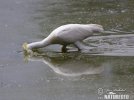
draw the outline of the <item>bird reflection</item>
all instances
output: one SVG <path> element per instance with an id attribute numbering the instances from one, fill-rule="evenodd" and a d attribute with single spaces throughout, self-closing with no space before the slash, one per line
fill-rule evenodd
<path id="1" fill-rule="evenodd" d="M 39 61 L 44 63 L 50 67 L 55 73 L 65 76 L 77 76 L 93 74 L 99 74 L 103 72 L 104 68 L 104 59 L 103 59 L 100 57 L 88 55 L 82 54 L 77 52 L 67 53 L 56 53 L 48 52 L 46 53 L 40 54 L 36 54 L 36 56 L 31 56 L 26 59 L 29 61 Z"/>

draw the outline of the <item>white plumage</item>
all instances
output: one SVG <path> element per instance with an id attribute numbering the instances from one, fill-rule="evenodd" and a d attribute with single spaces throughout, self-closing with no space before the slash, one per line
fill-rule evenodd
<path id="1" fill-rule="evenodd" d="M 26 45 L 27 48 L 31 50 L 37 48 L 35 49 L 45 47 L 52 44 L 59 44 L 63 45 L 63 49 L 61 50 L 65 50 L 67 45 L 72 44 L 73 44 L 80 50 L 85 49 L 89 49 L 89 48 L 81 43 L 81 41 L 89 37 L 89 36 L 93 36 L 94 33 L 102 33 L 104 31 L 102 26 L 97 24 L 66 24 L 68 25 L 64 25 L 57 28 L 53 31 L 52 31 L 48 37 L 43 40 L 38 42 L 34 42 Z"/>

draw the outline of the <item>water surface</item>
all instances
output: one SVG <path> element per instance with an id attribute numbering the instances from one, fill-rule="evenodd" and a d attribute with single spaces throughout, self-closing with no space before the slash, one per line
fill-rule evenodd
<path id="1" fill-rule="evenodd" d="M 0 100 L 97 100 L 100 95 L 98 93 L 98 88 L 103 88 L 104 90 L 111 89 L 123 89 L 126 91 L 125 93 L 130 95 L 132 100 L 134 99 L 134 83 L 134 38 L 134 1 L 132 0 L 81 0 L 77 1 L 71 0 L 0 0 L 0 56 Z M 90 37 L 85 41 L 87 45 L 94 47 L 90 52 L 78 52 L 75 48 L 71 46 L 70 52 L 66 53 L 60 52 L 60 45 L 53 46 L 42 49 L 38 55 L 30 57 L 23 55 L 21 45 L 25 42 L 31 42 L 40 40 L 44 38 L 49 35 L 51 31 L 57 27 L 69 23 L 95 23 L 103 25 L 105 30 L 118 31 L 116 35 L 110 34 L 112 35 L 103 36 L 105 35 Z"/>

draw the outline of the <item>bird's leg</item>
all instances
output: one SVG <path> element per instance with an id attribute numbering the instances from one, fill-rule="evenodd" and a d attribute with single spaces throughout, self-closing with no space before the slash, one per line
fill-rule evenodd
<path id="1" fill-rule="evenodd" d="M 89 50 L 93 48 L 93 47 L 86 46 L 85 44 L 80 41 L 75 42 L 74 44 L 78 49 L 79 51 L 84 50 Z"/>
<path id="2" fill-rule="evenodd" d="M 67 48 L 65 47 L 68 45 L 63 45 L 62 50 L 62 52 L 67 52 Z"/>

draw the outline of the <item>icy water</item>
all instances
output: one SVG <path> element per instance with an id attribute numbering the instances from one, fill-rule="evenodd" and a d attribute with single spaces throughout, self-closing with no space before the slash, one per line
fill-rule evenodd
<path id="1" fill-rule="evenodd" d="M 113 92 L 117 94 L 126 94 L 130 96 L 130 100 L 134 100 L 134 0 L 0 0 L 0 100 L 98 100 L 99 97 L 102 100 L 104 95 L 110 93 L 108 92 Z M 116 35 L 110 34 L 112 35 L 103 36 L 105 35 L 90 37 L 85 41 L 87 45 L 94 47 L 90 52 L 86 52 L 80 53 L 73 46 L 68 53 L 60 53 L 60 46 L 51 46 L 41 50 L 37 55 L 30 57 L 25 56 L 22 51 L 21 45 L 25 42 L 31 42 L 40 40 L 48 36 L 51 31 L 56 28 L 64 24 L 68 24 L 70 23 L 81 23 L 85 24 L 90 23 L 95 23 L 103 25 L 106 30 L 114 31 L 118 31 Z"/>

